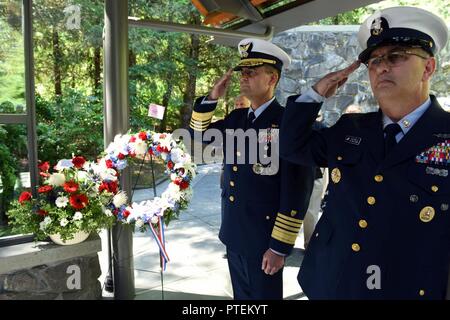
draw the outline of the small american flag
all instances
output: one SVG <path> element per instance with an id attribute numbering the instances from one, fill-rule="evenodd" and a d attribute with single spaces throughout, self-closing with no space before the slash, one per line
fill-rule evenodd
<path id="1" fill-rule="evenodd" d="M 162 120 L 164 116 L 165 108 L 164 106 L 159 105 L 151 103 L 149 106 L 148 116 Z"/>

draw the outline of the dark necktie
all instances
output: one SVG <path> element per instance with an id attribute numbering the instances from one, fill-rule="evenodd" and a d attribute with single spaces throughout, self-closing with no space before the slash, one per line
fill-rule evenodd
<path id="1" fill-rule="evenodd" d="M 385 157 L 388 155 L 397 143 L 396 139 L 396 135 L 401 132 L 402 132 L 402 130 L 399 124 L 395 123 L 391 123 L 384 128 L 385 136 Z"/>
<path id="2" fill-rule="evenodd" d="M 251 127 L 253 122 L 255 118 L 255 116 L 254 112 L 250 112 L 247 117 L 246 125 L 246 129 L 250 128 Z"/>

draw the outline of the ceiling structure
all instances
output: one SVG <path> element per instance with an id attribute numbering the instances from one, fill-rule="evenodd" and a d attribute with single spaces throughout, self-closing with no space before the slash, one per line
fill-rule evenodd
<path id="1" fill-rule="evenodd" d="M 272 35 L 290 29 L 342 13 L 361 7 L 378 2 L 380 0 L 360 0 L 356 1 L 342 0 L 191 0 L 192 3 L 204 17 L 203 25 L 208 25 L 212 27 L 240 32 L 247 32 L 262 36 L 270 34 Z M 233 37 L 219 36 L 214 40 L 219 43 L 233 45 L 238 41 Z"/>
<path id="2" fill-rule="evenodd" d="M 146 27 L 164 31 L 190 32 L 212 36 L 212 42 L 220 44 L 234 46 L 244 37 L 254 37 L 269 40 L 277 33 L 349 11 L 381 1 L 379 0 L 266 0 L 190 0 L 204 18 L 202 26 L 173 23 L 129 17 L 129 25 L 136 27 Z"/>

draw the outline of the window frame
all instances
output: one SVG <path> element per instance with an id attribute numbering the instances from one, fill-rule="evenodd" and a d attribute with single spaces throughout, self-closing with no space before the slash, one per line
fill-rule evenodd
<path id="1" fill-rule="evenodd" d="M 39 177 L 38 167 L 37 146 L 36 116 L 35 99 L 34 67 L 33 44 L 33 23 L 32 10 L 33 0 L 22 0 L 22 8 L 23 12 L 22 21 L 24 45 L 25 83 L 26 114 L 0 114 L 0 124 L 22 124 L 26 125 L 27 131 L 27 145 L 30 174 L 31 192 L 35 198 L 37 195 L 37 185 Z M 9 246 L 34 241 L 34 235 L 14 235 L 0 238 L 0 247 Z"/>

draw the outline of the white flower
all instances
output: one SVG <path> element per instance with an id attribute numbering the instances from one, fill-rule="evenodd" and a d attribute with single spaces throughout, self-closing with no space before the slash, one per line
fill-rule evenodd
<path id="1" fill-rule="evenodd" d="M 124 191 L 120 191 L 115 195 L 113 199 L 113 203 L 116 208 L 118 208 L 126 203 L 128 199 L 126 194 Z"/>
<path id="2" fill-rule="evenodd" d="M 103 212 L 108 216 L 112 216 L 113 214 L 111 210 L 107 209 Z"/>
<path id="3" fill-rule="evenodd" d="M 106 150 L 107 153 L 112 153 L 116 155 L 119 153 L 121 153 L 125 155 L 128 154 L 127 150 L 127 146 L 130 139 L 130 135 L 126 134 L 124 135 L 120 135 L 120 134 L 115 136 L 114 141 L 110 143 Z"/>
<path id="4" fill-rule="evenodd" d="M 146 142 L 143 140 L 137 137 L 135 142 L 130 144 L 130 149 L 139 156 L 143 156 L 147 151 L 148 150 L 148 146 Z"/>
<path id="5" fill-rule="evenodd" d="M 158 223 L 158 216 L 153 216 L 151 219 L 151 223 L 154 224 Z"/>
<path id="6" fill-rule="evenodd" d="M 39 223 L 39 226 L 40 230 L 44 231 L 46 226 L 45 222 L 43 221 Z"/>
<path id="7" fill-rule="evenodd" d="M 73 220 L 81 220 L 83 218 L 83 214 L 81 212 L 77 211 L 77 213 L 76 211 L 73 217 Z"/>
<path id="8" fill-rule="evenodd" d="M 187 154 L 182 150 L 180 148 L 176 147 L 171 150 L 171 157 L 172 161 L 176 164 L 180 163 L 182 164 L 188 162 L 190 162 L 190 158 L 189 154 Z"/>
<path id="9" fill-rule="evenodd" d="M 66 226 L 69 222 L 66 218 L 62 218 L 64 219 L 61 219 L 60 224 L 62 227 Z"/>
<path id="10" fill-rule="evenodd" d="M 85 181 L 88 177 L 89 179 L 89 176 L 87 172 L 82 170 L 78 170 L 76 173 L 77 177 L 77 180 L 80 181 Z"/>
<path id="11" fill-rule="evenodd" d="M 53 173 L 55 174 L 51 174 L 48 180 L 48 183 L 53 186 L 55 187 L 62 186 L 65 182 L 65 175 L 61 173 Z"/>
<path id="12" fill-rule="evenodd" d="M 136 227 L 141 228 L 143 226 L 144 226 L 145 223 L 144 222 L 142 219 L 138 218 L 135 223 Z"/>
<path id="13" fill-rule="evenodd" d="M 56 199 L 55 203 L 58 208 L 62 208 L 66 207 L 69 200 L 67 197 L 63 196 L 61 196 Z"/>
<path id="14" fill-rule="evenodd" d="M 63 159 L 59 161 L 55 167 L 56 170 L 59 171 L 60 171 L 67 168 L 72 168 L 74 165 L 72 161 L 72 159 Z"/>
<path id="15" fill-rule="evenodd" d="M 173 201 L 179 201 L 181 198 L 182 193 L 180 191 L 180 187 L 174 183 L 170 183 L 167 189 L 163 192 L 162 197 L 162 198 L 167 199 L 168 202 Z"/>

